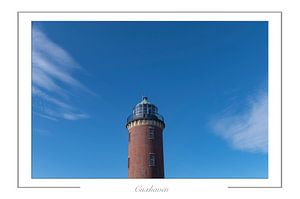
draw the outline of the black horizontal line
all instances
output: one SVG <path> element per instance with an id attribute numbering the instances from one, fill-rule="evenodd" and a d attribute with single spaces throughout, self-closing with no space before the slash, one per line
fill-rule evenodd
<path id="1" fill-rule="evenodd" d="M 36 177 L 31 179 L 39 179 L 43 180 L 50 179 L 75 179 L 73 180 L 79 179 L 79 180 L 81 179 L 104 180 L 110 179 L 115 180 L 122 180 L 139 179 L 156 179 L 154 178 L 120 178 L 99 178 L 95 177 L 85 178 L 87 177 L 78 178 L 74 177 L 76 178 L 70 177 L 71 178 L 63 177 L 50 177 L 42 178 Z M 162 180 L 166 179 L 175 180 L 211 180 L 226 179 L 224 180 L 238 179 L 244 180 L 251 179 L 265 180 L 269 178 L 254 178 L 256 177 L 246 178 L 231 177 L 225 178 L 216 178 L 208 177 L 206 178 L 163 178 Z"/>
<path id="2" fill-rule="evenodd" d="M 37 187 L 33 186 L 27 187 L 22 187 L 18 186 L 18 188 L 81 188 L 79 187 Z"/>
<path id="3" fill-rule="evenodd" d="M 282 13 L 282 11 L 18 11 L 18 13 Z"/>
<path id="4" fill-rule="evenodd" d="M 257 187 L 253 187 L 247 186 L 249 187 L 244 187 L 240 186 L 242 187 L 227 187 L 230 188 L 284 188 L 282 186 L 274 187 L 269 186 Z"/>

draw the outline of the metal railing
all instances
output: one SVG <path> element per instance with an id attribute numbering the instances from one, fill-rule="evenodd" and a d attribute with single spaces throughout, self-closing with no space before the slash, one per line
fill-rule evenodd
<path id="1" fill-rule="evenodd" d="M 127 122 L 128 123 L 135 120 L 142 119 L 148 119 L 159 120 L 163 122 L 164 122 L 164 120 L 163 116 L 159 115 L 161 114 L 155 113 L 157 114 L 131 114 L 129 117 L 128 115 Z"/>

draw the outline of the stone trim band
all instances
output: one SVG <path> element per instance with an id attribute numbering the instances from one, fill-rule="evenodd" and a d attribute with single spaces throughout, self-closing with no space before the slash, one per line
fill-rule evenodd
<path id="1" fill-rule="evenodd" d="M 133 121 L 127 124 L 127 126 L 126 126 L 128 130 L 132 128 L 132 127 L 144 125 L 150 125 L 158 127 L 163 129 L 165 126 L 163 122 L 155 120 L 136 120 L 134 121 Z"/>

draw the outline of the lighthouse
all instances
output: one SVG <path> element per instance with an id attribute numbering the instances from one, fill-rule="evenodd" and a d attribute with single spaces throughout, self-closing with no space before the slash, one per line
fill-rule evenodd
<path id="1" fill-rule="evenodd" d="M 163 130 L 165 126 L 164 120 L 162 116 L 158 112 L 158 108 L 153 104 L 149 102 L 147 97 L 143 97 L 141 102 L 137 104 L 134 108 L 132 113 L 127 119 L 126 127 L 128 130 L 128 178 L 164 178 L 164 168 L 163 145 Z"/>

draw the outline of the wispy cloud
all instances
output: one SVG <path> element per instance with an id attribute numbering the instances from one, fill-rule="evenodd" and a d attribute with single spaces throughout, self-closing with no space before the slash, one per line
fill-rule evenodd
<path id="1" fill-rule="evenodd" d="M 241 113 L 233 113 L 233 111 L 227 111 L 220 116 L 214 119 L 211 124 L 214 132 L 223 138 L 230 143 L 233 148 L 245 151 L 252 152 L 257 152 L 268 153 L 268 97 L 265 92 L 261 92 L 254 97 L 249 100 L 248 106 L 247 110 Z"/>
<path id="2" fill-rule="evenodd" d="M 51 136 L 51 132 L 48 130 L 36 128 L 34 130 L 33 128 L 33 133 L 38 134 L 36 135 L 47 136 Z"/>
<path id="3" fill-rule="evenodd" d="M 60 119 L 72 120 L 76 120 L 88 118 L 90 116 L 72 105 L 70 90 L 73 90 L 77 92 L 83 92 L 94 95 L 97 95 L 84 85 L 75 77 L 74 72 L 83 71 L 83 69 L 66 50 L 49 39 L 40 29 L 33 27 L 32 32 L 32 81 L 33 85 L 32 90 L 33 97 L 44 103 L 33 103 L 35 114 L 41 117 L 56 121 Z"/>

